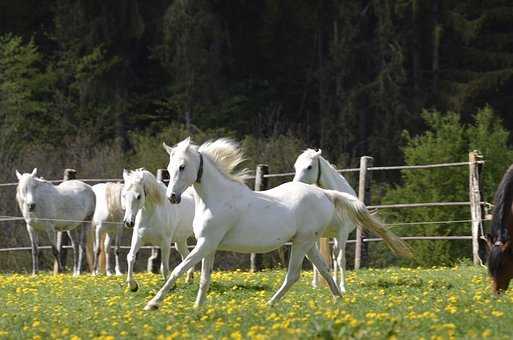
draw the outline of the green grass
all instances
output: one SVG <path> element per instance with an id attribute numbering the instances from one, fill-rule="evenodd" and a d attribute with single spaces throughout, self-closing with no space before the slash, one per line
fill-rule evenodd
<path id="1" fill-rule="evenodd" d="M 88 275 L 77 278 L 66 275 L 53 276 L 46 274 L 34 278 L 28 275 L 0 275 L 0 337 L 13 338 L 72 338 L 76 336 L 83 338 L 135 337 L 140 338 L 260 338 L 408 338 L 480 338 L 488 336 L 496 338 L 511 338 L 513 334 L 513 293 L 509 293 L 498 299 L 491 296 L 488 278 L 484 269 L 466 266 L 452 268 L 364 270 L 349 273 L 346 293 L 342 299 L 334 302 L 326 287 L 315 291 L 310 286 L 311 273 L 307 272 L 276 307 L 268 307 L 265 303 L 280 285 L 284 275 L 284 271 L 271 271 L 255 274 L 244 272 L 216 272 L 206 305 L 197 311 L 192 308 L 198 284 L 198 274 L 193 285 L 186 285 L 180 280 L 177 288 L 166 299 L 159 311 L 143 312 L 144 305 L 162 285 L 161 276 L 149 274 L 136 274 L 141 287 L 135 294 L 126 290 L 123 277 L 93 277 Z"/>

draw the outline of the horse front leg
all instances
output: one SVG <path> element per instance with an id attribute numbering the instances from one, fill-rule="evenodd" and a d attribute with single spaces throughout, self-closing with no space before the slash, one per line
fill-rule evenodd
<path id="1" fill-rule="evenodd" d="M 188 256 L 189 252 L 187 243 L 187 239 L 181 239 L 183 240 L 178 240 L 175 242 L 177 250 L 181 256 L 182 261 Z M 194 273 L 194 266 L 187 271 L 186 279 L 185 282 L 188 283 L 192 282 Z"/>
<path id="2" fill-rule="evenodd" d="M 315 289 L 319 287 L 319 272 L 315 265 L 314 266 L 312 262 L 313 267 L 313 271 L 312 286 Z M 315 247 L 318 248 L 319 246 L 319 242 L 318 240 L 315 244 Z"/>
<path id="3" fill-rule="evenodd" d="M 118 227 L 116 231 L 115 238 L 115 250 L 114 248 L 115 254 L 115 273 L 117 276 L 121 276 L 122 274 L 120 263 L 120 240 L 122 232 L 122 227 Z"/>
<path id="4" fill-rule="evenodd" d="M 63 272 L 63 267 L 62 262 L 60 257 L 60 253 L 58 249 L 57 242 L 57 233 L 53 225 L 49 225 L 51 226 L 47 226 L 46 230 L 52 249 L 52 253 L 54 258 L 57 263 L 58 268 L 56 272 L 61 273 Z"/>
<path id="5" fill-rule="evenodd" d="M 161 251 L 161 272 L 165 280 L 168 278 L 169 274 L 169 264 L 170 252 L 171 248 L 169 240 L 165 240 L 167 241 L 162 242 L 160 247 Z"/>
<path id="6" fill-rule="evenodd" d="M 153 310 L 157 309 L 169 291 L 175 284 L 178 277 L 202 260 L 206 256 L 212 253 L 216 250 L 220 240 L 208 240 L 205 238 L 199 238 L 195 247 L 183 261 L 176 267 L 174 269 L 164 285 L 159 291 L 153 299 L 148 302 L 144 309 L 147 310 Z"/>
<path id="7" fill-rule="evenodd" d="M 205 301 L 209 288 L 211 280 L 211 275 L 213 268 L 215 256 L 215 252 L 207 256 L 202 259 L 202 268 L 200 281 L 200 285 L 197 296 L 194 306 L 196 308 L 200 307 Z"/>
<path id="8" fill-rule="evenodd" d="M 79 275 L 80 274 L 79 263 L 79 246 L 80 238 L 79 233 L 77 229 L 80 227 L 76 227 L 76 228 L 67 232 L 70 239 L 71 244 L 73 251 L 73 276 L 75 277 Z"/>
<path id="9" fill-rule="evenodd" d="M 133 277 L 133 270 L 136 258 L 137 253 L 140 248 L 142 244 L 142 239 L 139 234 L 135 228 L 132 235 L 131 247 L 129 252 L 127 255 L 128 270 L 127 273 L 127 282 L 129 289 L 133 292 L 137 291 L 139 287 L 137 281 Z"/>
<path id="10" fill-rule="evenodd" d="M 105 236 L 104 245 L 105 261 L 105 265 L 106 275 L 108 276 L 112 276 L 113 274 L 111 266 L 111 255 L 112 251 L 111 246 L 113 237 L 112 236 L 111 232 L 107 232 Z"/>
<path id="11" fill-rule="evenodd" d="M 29 236 L 31 242 L 32 260 L 32 275 L 34 276 L 38 274 L 39 270 L 39 260 L 38 237 L 36 232 L 28 223 L 26 226 Z"/>

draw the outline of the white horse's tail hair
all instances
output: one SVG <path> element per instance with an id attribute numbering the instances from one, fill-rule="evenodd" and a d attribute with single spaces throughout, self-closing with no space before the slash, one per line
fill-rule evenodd
<path id="1" fill-rule="evenodd" d="M 374 216 L 376 212 L 370 212 L 367 208 L 365 204 L 360 201 L 357 197 L 346 193 L 332 190 L 323 190 L 334 204 L 339 218 L 349 217 L 353 223 L 357 224 L 381 237 L 394 254 L 405 257 L 413 258 L 413 254 L 410 247 L 394 233 L 389 230 Z"/>

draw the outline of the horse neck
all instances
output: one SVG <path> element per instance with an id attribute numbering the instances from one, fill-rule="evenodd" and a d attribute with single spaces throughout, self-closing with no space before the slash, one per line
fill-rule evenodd
<path id="1" fill-rule="evenodd" d="M 335 190 L 348 193 L 356 196 L 355 192 L 344 177 L 340 174 L 331 166 L 329 164 L 324 158 L 320 157 L 321 175 L 319 183 L 322 188 L 328 189 Z"/>
<path id="2" fill-rule="evenodd" d="M 222 194 L 236 192 L 242 190 L 247 187 L 226 177 L 212 162 L 208 157 L 204 157 L 204 163 L 201 181 L 194 183 L 194 188 L 197 194 L 197 198 L 203 202 L 207 206 L 215 202 L 220 200 Z"/>

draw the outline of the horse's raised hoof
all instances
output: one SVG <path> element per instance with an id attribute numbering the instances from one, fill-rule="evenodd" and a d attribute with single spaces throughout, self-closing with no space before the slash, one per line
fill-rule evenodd
<path id="1" fill-rule="evenodd" d="M 159 307 L 157 303 L 150 301 L 144 308 L 144 310 L 149 311 L 158 310 Z"/>

